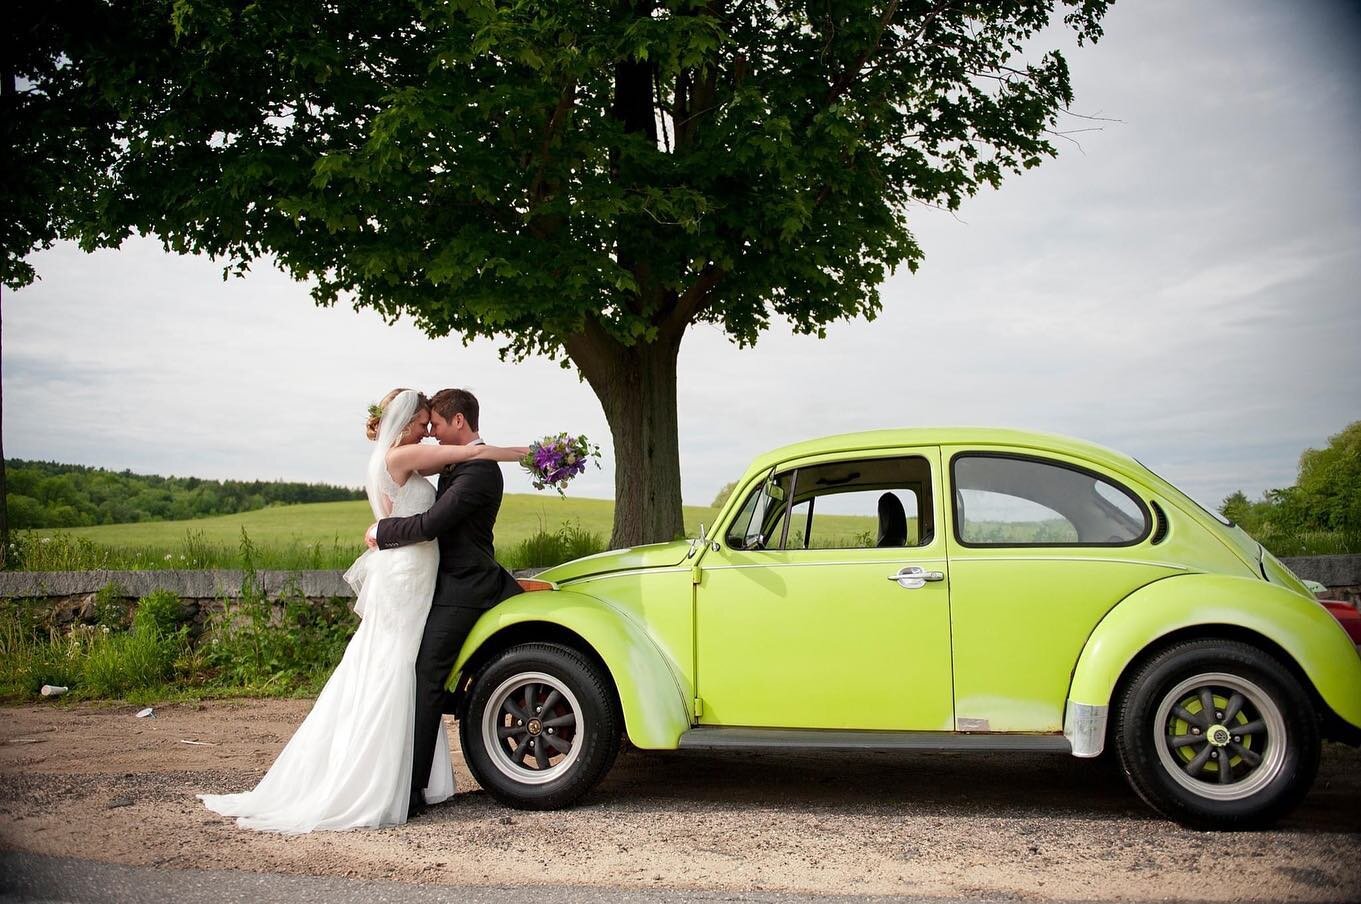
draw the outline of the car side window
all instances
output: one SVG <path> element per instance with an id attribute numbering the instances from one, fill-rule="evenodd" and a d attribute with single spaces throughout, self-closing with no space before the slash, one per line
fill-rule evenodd
<path id="1" fill-rule="evenodd" d="M 789 501 L 780 500 L 772 509 L 773 515 L 767 533 L 767 548 L 800 549 L 842 549 L 921 546 L 930 543 L 934 532 L 930 462 L 922 456 L 901 456 L 825 463 L 803 467 L 780 476 L 787 480 L 781 485 Z"/>
<path id="2" fill-rule="evenodd" d="M 1111 480 L 1086 469 L 1054 461 L 995 453 L 973 453 L 954 456 L 951 469 L 955 495 L 954 529 L 961 544 L 975 546 L 1118 546 L 1136 544 L 1149 534 L 1150 520 L 1146 507 L 1133 493 Z"/>
<path id="3" fill-rule="evenodd" d="M 780 528 L 785 502 L 793 472 L 780 475 L 772 475 L 752 489 L 724 537 L 729 548 L 750 550 L 770 548 L 779 544 L 781 534 L 777 532 Z"/>

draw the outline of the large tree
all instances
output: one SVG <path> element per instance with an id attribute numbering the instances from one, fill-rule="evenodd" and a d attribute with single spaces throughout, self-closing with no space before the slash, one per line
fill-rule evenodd
<path id="1" fill-rule="evenodd" d="M 412 317 L 430 336 L 498 337 L 511 358 L 543 353 L 575 366 L 599 397 L 613 434 L 616 465 L 615 545 L 671 538 L 682 530 L 676 408 L 677 352 L 691 323 L 715 323 L 740 345 L 752 344 L 774 316 L 819 335 L 830 321 L 877 314 L 885 273 L 923 258 L 907 222 L 913 203 L 956 208 L 964 198 L 1054 154 L 1053 130 L 1072 96 L 1065 60 L 1029 45 L 1056 14 L 1083 39 L 1097 39 L 1108 0 L 777 2 L 770 0 L 454 0 L 450 2 L 362 0 L 113 0 L 87 12 L 105 42 L 72 44 L 47 84 L 40 73 L 32 88 L 50 94 L 95 89 L 116 124 L 117 156 L 70 231 L 88 248 L 116 245 L 133 232 L 157 235 L 174 251 L 209 253 L 237 270 L 264 256 L 314 286 L 313 297 Z"/>

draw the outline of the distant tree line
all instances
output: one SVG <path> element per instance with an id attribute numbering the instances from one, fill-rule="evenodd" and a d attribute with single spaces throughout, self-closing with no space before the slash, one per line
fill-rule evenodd
<path id="1" fill-rule="evenodd" d="M 1312 531 L 1325 531 L 1352 534 L 1361 533 L 1361 421 L 1356 421 L 1331 438 L 1325 449 L 1306 449 L 1301 455 L 1297 480 L 1293 486 L 1266 491 L 1260 500 L 1250 500 L 1239 490 L 1226 498 L 1220 508 L 1222 513 L 1259 539 L 1275 535 Z"/>
<path id="2" fill-rule="evenodd" d="M 269 506 L 364 499 L 363 490 L 328 485 L 273 481 L 223 481 L 138 474 L 50 462 L 11 459 L 5 462 L 8 485 L 7 512 L 11 529 L 74 527 L 131 522 L 188 519 L 256 510 Z"/>

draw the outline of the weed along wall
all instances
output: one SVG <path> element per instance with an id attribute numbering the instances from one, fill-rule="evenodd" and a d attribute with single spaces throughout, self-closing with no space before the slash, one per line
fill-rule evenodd
<path id="1" fill-rule="evenodd" d="M 170 591 L 182 600 L 187 622 L 200 626 L 216 611 L 247 594 L 254 592 L 274 600 L 299 597 L 316 604 L 335 599 L 351 600 L 356 596 L 339 571 L 261 571 L 253 573 L 253 585 L 248 586 L 247 572 L 235 570 L 177 571 L 176 570 L 140 571 L 0 572 L 0 599 L 32 601 L 33 606 L 50 611 L 49 624 L 55 628 L 78 622 L 95 623 L 100 596 L 109 601 L 118 600 L 131 607 L 137 599 L 157 590 Z"/>
<path id="2" fill-rule="evenodd" d="M 337 571 L 160 571 L 16 572 L 0 574 L 0 700 L 30 700 L 53 692 L 77 699 L 114 699 L 148 702 L 221 695 L 287 696 L 316 693 L 340 658 L 359 621 L 350 608 L 354 594 Z"/>
<path id="3" fill-rule="evenodd" d="M 316 694 L 340 658 L 359 621 L 351 608 L 354 596 L 341 571 L 158 571 L 0 572 L 0 701 L 34 700 L 52 693 L 69 698 L 151 702 L 219 696 L 288 696 Z"/>

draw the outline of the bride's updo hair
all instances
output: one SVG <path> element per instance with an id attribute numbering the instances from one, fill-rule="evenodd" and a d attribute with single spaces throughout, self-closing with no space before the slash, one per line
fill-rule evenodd
<path id="1" fill-rule="evenodd" d="M 368 418 L 366 424 L 366 436 L 371 441 L 375 441 L 378 437 L 382 416 L 388 405 L 396 396 L 403 392 L 414 391 L 400 387 L 392 390 L 388 393 L 375 405 L 370 406 Z M 430 403 L 425 394 L 417 391 L 417 404 L 414 412 L 429 411 Z"/>

